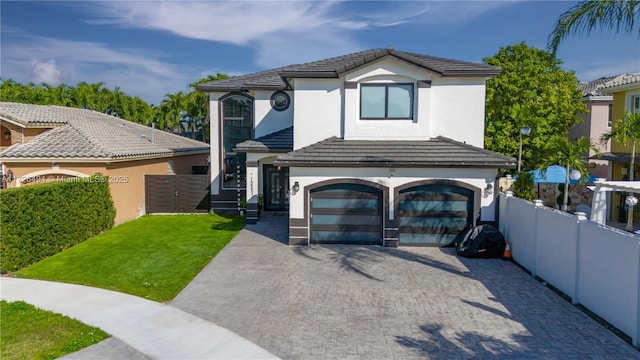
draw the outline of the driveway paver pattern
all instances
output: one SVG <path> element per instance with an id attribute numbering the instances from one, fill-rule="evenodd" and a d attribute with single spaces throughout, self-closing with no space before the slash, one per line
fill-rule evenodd
<path id="1" fill-rule="evenodd" d="M 249 225 L 169 304 L 231 330 L 284 359 L 465 359 L 469 358 L 568 359 L 640 359 L 640 353 L 632 347 L 540 283 L 514 264 L 500 259 L 467 259 L 456 256 L 452 248 L 385 248 L 377 246 L 328 245 L 324 246 L 287 246 L 287 220 L 267 215 L 257 225 Z"/>

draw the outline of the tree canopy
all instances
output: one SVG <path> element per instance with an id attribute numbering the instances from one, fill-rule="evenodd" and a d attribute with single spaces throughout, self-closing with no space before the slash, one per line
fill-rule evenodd
<path id="1" fill-rule="evenodd" d="M 553 30 L 548 38 L 547 48 L 554 54 L 555 54 L 561 41 L 571 34 L 589 34 L 594 28 L 599 27 L 603 29 L 615 30 L 617 32 L 623 30 L 630 33 L 637 26 L 640 34 L 640 1 L 636 0 L 586 0 L 579 2 L 560 16 L 557 20 Z"/>
<path id="2" fill-rule="evenodd" d="M 562 62 L 547 51 L 531 47 L 523 43 L 502 47 L 495 56 L 482 59 L 485 63 L 501 67 L 502 71 L 498 76 L 487 81 L 487 89 L 485 123 L 485 149 L 518 158 L 520 131 L 521 127 L 531 127 L 531 134 L 522 137 L 523 145 L 522 157 L 524 170 L 539 168 L 542 160 L 540 156 L 549 138 L 557 134 L 565 135 L 572 126 L 583 120 L 577 115 L 588 111 L 582 100 L 582 95 L 577 86 L 578 80 L 574 73 L 561 69 Z"/>
<path id="3" fill-rule="evenodd" d="M 559 165 L 564 166 L 566 170 L 565 179 L 565 185 L 563 195 L 563 211 L 567 211 L 568 205 L 568 197 L 569 175 L 570 170 L 577 170 L 581 172 L 581 181 L 586 181 L 589 175 L 586 157 L 591 148 L 599 154 L 599 149 L 586 137 L 581 137 L 572 142 L 565 135 L 556 134 L 549 138 L 544 148 L 544 156 L 542 158 L 541 168 L 545 171 L 549 167 L 553 165 Z"/>
<path id="4" fill-rule="evenodd" d="M 104 82 L 91 83 L 81 82 L 74 86 L 63 84 L 54 87 L 45 83 L 38 85 L 31 83 L 24 85 L 9 79 L 0 81 L 0 101 L 15 102 L 42 105 L 56 105 L 88 109 L 97 111 L 149 126 L 153 124 L 160 129 L 181 133 L 191 130 L 191 134 L 194 138 L 196 130 L 202 130 L 203 140 L 208 140 L 207 104 L 208 100 L 207 95 L 195 89 L 198 84 L 227 78 L 226 74 L 219 74 L 207 76 L 188 86 L 189 92 L 179 91 L 173 94 L 166 94 L 160 105 L 156 106 L 149 104 L 140 98 L 124 94 L 117 85 L 113 90 L 106 88 Z"/>

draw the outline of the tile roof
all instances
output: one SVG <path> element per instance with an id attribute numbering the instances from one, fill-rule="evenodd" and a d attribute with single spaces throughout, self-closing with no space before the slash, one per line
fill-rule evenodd
<path id="1" fill-rule="evenodd" d="M 345 166 L 366 167 L 391 166 L 424 167 L 474 167 L 497 168 L 515 168 L 516 160 L 512 158 L 443 137 L 420 141 L 416 140 L 402 141 L 345 140 L 337 137 L 333 137 L 309 146 L 278 157 L 275 164 L 283 166 L 323 166 L 330 167 Z"/>
<path id="2" fill-rule="evenodd" d="M 286 89 L 288 84 L 282 78 L 299 78 L 303 77 L 318 78 L 337 78 L 347 72 L 382 58 L 389 57 L 396 58 L 423 68 L 432 72 L 439 76 L 471 76 L 492 77 L 498 75 L 501 68 L 489 65 L 449 59 L 395 50 L 391 48 L 379 48 L 302 64 L 297 64 L 266 71 L 214 81 L 202 84 L 197 87 L 200 91 L 233 91 L 267 89 Z"/>
<path id="3" fill-rule="evenodd" d="M 622 74 L 606 82 L 598 87 L 597 90 L 602 93 L 605 93 L 612 88 L 620 86 L 628 85 L 633 84 L 638 84 L 640 87 L 640 73 L 625 73 L 627 74 Z"/>
<path id="4" fill-rule="evenodd" d="M 237 144 L 234 150 L 242 152 L 288 152 L 293 150 L 293 127 L 289 127 L 258 138 L 254 140 L 250 140 Z"/>
<path id="5" fill-rule="evenodd" d="M 75 158 L 112 160 L 132 158 L 166 156 L 184 152 L 205 153 L 210 149 L 208 144 L 159 130 L 154 130 L 149 127 L 91 110 L 48 105 L 36 105 L 0 102 L 0 118 L 5 118 L 23 124 L 52 124 L 57 127 L 24 144 L 16 144 L 4 150 L 0 155 L 4 159 L 58 158 L 71 159 Z"/>
<path id="6" fill-rule="evenodd" d="M 604 77 L 588 82 L 579 82 L 578 87 L 582 92 L 583 97 L 592 96 L 610 96 L 612 92 L 608 92 L 607 89 L 610 88 L 633 83 L 640 83 L 640 73 L 626 73 L 613 76 Z"/>
<path id="7" fill-rule="evenodd" d="M 591 96 L 603 96 L 611 94 L 601 93 L 597 91 L 598 88 L 608 82 L 623 75 L 615 75 L 617 76 L 602 77 L 598 79 L 588 82 L 579 82 L 578 87 L 582 92 L 582 97 Z"/>

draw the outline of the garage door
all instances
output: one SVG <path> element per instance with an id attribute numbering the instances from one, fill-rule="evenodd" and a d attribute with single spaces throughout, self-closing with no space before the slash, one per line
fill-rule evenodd
<path id="1" fill-rule="evenodd" d="M 312 190 L 310 194 L 311 204 L 310 202 L 311 243 L 340 244 L 382 244 L 382 216 L 383 212 L 382 191 L 378 189 L 364 185 L 356 184 L 332 184 Z"/>
<path id="2" fill-rule="evenodd" d="M 473 223 L 474 194 L 471 190 L 453 185 L 443 184 L 430 184 L 402 190 L 399 194 L 399 239 L 400 245 L 426 245 L 439 246 L 451 244 L 459 234 L 470 228 Z"/>

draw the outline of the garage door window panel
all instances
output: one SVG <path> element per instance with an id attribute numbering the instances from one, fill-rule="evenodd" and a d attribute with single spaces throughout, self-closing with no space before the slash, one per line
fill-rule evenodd
<path id="1" fill-rule="evenodd" d="M 362 185 L 352 184 L 333 184 L 311 191 L 311 236 L 312 242 L 327 243 L 342 243 L 375 244 L 380 242 L 382 225 L 382 192 L 377 189 Z"/>
<path id="2" fill-rule="evenodd" d="M 399 211 L 400 243 L 406 245 L 448 245 L 472 223 L 473 202 L 474 194 L 471 190 L 456 186 L 436 184 L 413 187 L 402 191 L 399 195 Z"/>

